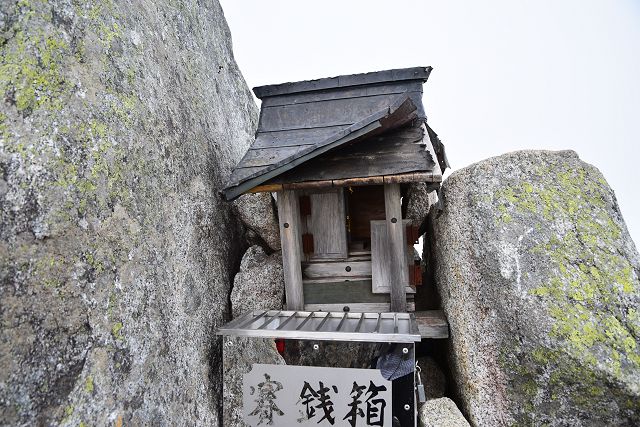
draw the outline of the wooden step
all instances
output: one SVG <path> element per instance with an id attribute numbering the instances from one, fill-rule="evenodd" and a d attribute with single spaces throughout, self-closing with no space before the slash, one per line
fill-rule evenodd
<path id="1" fill-rule="evenodd" d="M 334 277 L 308 278 L 303 278 L 303 285 L 332 284 L 339 284 L 345 286 L 349 286 L 352 282 L 363 281 L 369 281 L 371 284 L 372 276 L 352 276 L 348 277 L 342 276 L 338 276 Z M 405 291 L 406 289 L 407 299 L 411 295 L 411 299 L 416 292 L 416 288 L 411 286 L 406 286 Z M 377 293 L 374 295 L 389 295 L 389 293 Z M 372 292 L 371 287 L 369 287 L 369 292 L 373 293 Z"/>
<path id="2" fill-rule="evenodd" d="M 371 261 L 371 256 L 366 254 L 360 255 L 353 255 L 352 257 L 350 253 L 350 256 L 346 258 L 337 259 L 315 258 L 311 258 L 307 261 L 305 261 L 306 264 L 319 263 L 325 263 L 346 262 L 367 261 Z"/>
<path id="3" fill-rule="evenodd" d="M 428 338 L 443 339 L 449 337 L 449 327 L 447 319 L 442 310 L 430 310 L 426 311 L 419 311 L 414 313 L 415 315 L 419 330 L 422 338 Z"/>
<path id="4" fill-rule="evenodd" d="M 302 273 L 304 278 L 342 277 L 371 276 L 371 261 L 355 261 L 351 262 L 343 261 L 337 262 L 324 262 L 302 263 Z"/>
<path id="5" fill-rule="evenodd" d="M 348 307 L 350 313 L 351 312 L 362 313 L 360 312 L 375 313 L 390 312 L 390 303 L 348 303 L 344 304 L 305 304 L 304 307 L 305 311 L 328 311 L 330 312 L 343 311 L 344 307 Z M 415 308 L 414 302 L 407 301 L 407 312 L 413 312 Z"/>
<path id="6" fill-rule="evenodd" d="M 349 256 L 371 256 L 371 251 L 369 250 L 350 250 L 349 252 Z"/>
<path id="7" fill-rule="evenodd" d="M 337 304 L 360 303 L 389 303 L 389 295 L 381 294 L 373 294 L 371 291 L 371 279 L 336 282 L 330 283 L 312 283 L 305 281 L 303 285 L 305 304 Z"/>
<path id="8" fill-rule="evenodd" d="M 341 283 L 354 281 L 367 280 L 371 281 L 371 276 L 337 276 L 333 277 L 309 278 L 303 278 L 303 284 L 311 284 L 332 283 L 341 282 Z"/>

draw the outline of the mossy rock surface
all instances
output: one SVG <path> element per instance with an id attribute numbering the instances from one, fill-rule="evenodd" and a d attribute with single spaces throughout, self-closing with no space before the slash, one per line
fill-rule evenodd
<path id="1" fill-rule="evenodd" d="M 217 192 L 252 140 L 258 118 L 256 105 L 232 57 L 230 34 L 218 1 L 12 0 L 0 2 L 0 342 L 0 425 L 217 425 L 221 419 L 221 345 L 213 331 L 230 317 L 229 295 L 234 274 L 246 246 L 241 237 L 242 229 L 230 205 L 222 202 Z"/>
<path id="2" fill-rule="evenodd" d="M 451 326 L 450 361 L 458 396 L 464 411 L 474 425 L 638 425 L 640 421 L 640 263 L 638 253 L 625 225 L 613 192 L 598 169 L 581 161 L 574 152 L 520 151 L 485 160 L 453 173 L 445 182 L 443 188 L 444 212 L 429 218 L 435 234 L 431 249 L 436 261 L 435 275 L 445 311 Z"/>

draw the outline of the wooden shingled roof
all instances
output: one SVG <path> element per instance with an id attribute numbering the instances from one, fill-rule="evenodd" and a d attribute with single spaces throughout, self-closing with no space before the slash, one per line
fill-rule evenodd
<path id="1" fill-rule="evenodd" d="M 246 192 L 261 188 L 265 189 L 285 183 L 316 182 L 341 179 L 378 177 L 395 175 L 412 176 L 420 172 L 419 179 L 408 180 L 441 181 L 443 152 L 440 142 L 434 151 L 432 132 L 427 132 L 426 117 L 422 103 L 422 85 L 431 73 L 431 67 L 417 67 L 258 87 L 253 91 L 262 101 L 259 123 L 255 141 L 233 171 L 222 193 L 227 200 L 231 200 Z"/>

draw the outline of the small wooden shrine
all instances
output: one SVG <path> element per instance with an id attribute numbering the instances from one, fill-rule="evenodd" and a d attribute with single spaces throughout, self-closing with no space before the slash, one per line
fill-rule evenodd
<path id="1" fill-rule="evenodd" d="M 403 195 L 408 184 L 418 182 L 439 183 L 446 164 L 443 147 L 428 125 L 422 102 L 422 87 L 431 72 L 431 67 L 417 67 L 258 87 L 253 91 L 262 101 L 259 123 L 255 141 L 234 170 L 222 194 L 228 201 L 248 192 L 272 192 L 277 201 L 285 278 L 287 310 L 298 311 L 405 312 L 414 310 L 413 296 L 421 279 L 420 265 L 414 261 L 413 245 L 418 239 L 417 225 L 403 218 Z"/>

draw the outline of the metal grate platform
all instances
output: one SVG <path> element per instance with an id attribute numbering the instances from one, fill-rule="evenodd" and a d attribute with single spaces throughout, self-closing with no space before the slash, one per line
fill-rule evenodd
<path id="1" fill-rule="evenodd" d="M 337 312 L 293 311 L 265 311 L 261 310 L 246 313 L 217 330 L 218 335 L 311 340 L 347 341 L 398 343 L 411 343 L 421 341 L 421 336 L 414 315 L 410 313 L 359 313 Z"/>

